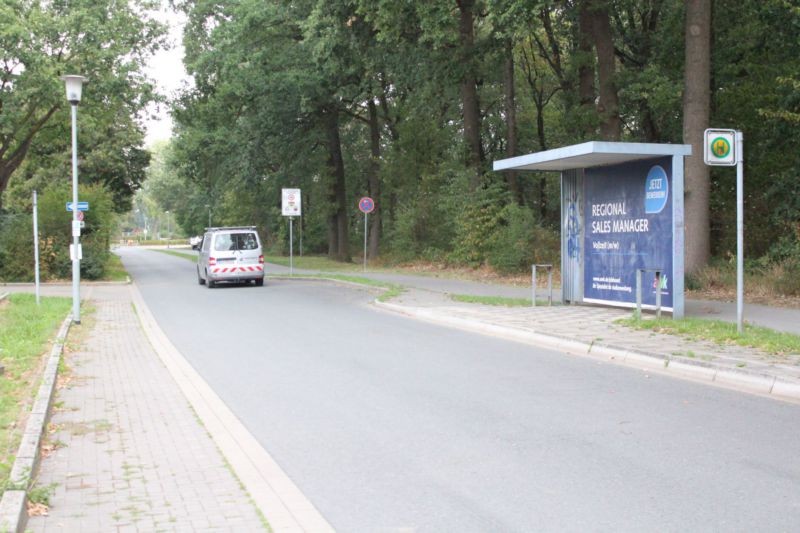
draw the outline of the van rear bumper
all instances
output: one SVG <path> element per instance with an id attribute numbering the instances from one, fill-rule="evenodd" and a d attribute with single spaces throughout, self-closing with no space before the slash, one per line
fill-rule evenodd
<path id="1" fill-rule="evenodd" d="M 207 272 L 208 278 L 212 281 L 224 281 L 251 280 L 264 279 L 264 274 L 263 265 L 260 264 L 256 265 L 226 266 L 219 266 L 209 267 Z"/>

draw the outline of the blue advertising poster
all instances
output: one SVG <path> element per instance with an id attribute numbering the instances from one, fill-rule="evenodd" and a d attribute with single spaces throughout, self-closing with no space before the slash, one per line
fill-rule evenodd
<path id="1" fill-rule="evenodd" d="M 672 158 L 666 157 L 605 167 L 586 169 L 584 183 L 584 217 L 585 222 L 584 243 L 585 254 L 584 271 L 584 300 L 590 302 L 623 304 L 636 304 L 636 269 L 643 268 L 661 270 L 661 304 L 664 309 L 672 309 L 672 229 L 673 223 L 670 187 L 672 176 Z M 645 272 L 642 279 L 642 301 L 644 305 L 655 305 L 656 281 L 654 272 Z"/>

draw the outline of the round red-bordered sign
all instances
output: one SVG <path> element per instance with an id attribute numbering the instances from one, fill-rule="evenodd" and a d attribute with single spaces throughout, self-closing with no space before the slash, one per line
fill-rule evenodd
<path id="1" fill-rule="evenodd" d="M 366 214 L 371 212 L 375 209 L 375 204 L 372 198 L 368 197 L 364 197 L 359 200 L 359 207 L 360 211 Z"/>

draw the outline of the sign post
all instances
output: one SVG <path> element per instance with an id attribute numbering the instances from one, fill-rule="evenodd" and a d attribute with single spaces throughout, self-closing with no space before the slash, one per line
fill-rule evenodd
<path id="1" fill-rule="evenodd" d="M 37 191 L 33 190 L 33 233 L 34 243 L 35 265 L 35 298 L 37 306 L 40 304 L 40 273 L 39 254 L 38 231 L 38 212 Z"/>
<path id="2" fill-rule="evenodd" d="M 737 166 L 737 180 L 736 184 L 737 196 L 737 331 L 742 334 L 743 328 L 744 276 L 743 267 L 743 136 L 741 131 L 725 129 L 706 129 L 704 137 L 704 162 L 710 166 Z"/>
<path id="3" fill-rule="evenodd" d="M 288 217 L 289 217 L 289 236 L 290 258 L 290 276 L 293 275 L 293 218 L 296 216 L 301 216 L 301 189 L 282 189 L 282 215 Z"/>
<path id="4" fill-rule="evenodd" d="M 365 216 L 364 221 L 364 250 L 363 269 L 366 273 L 367 265 L 367 254 L 368 214 L 374 210 L 375 204 L 372 198 L 368 197 L 362 197 L 359 202 L 359 210 L 363 212 Z"/>

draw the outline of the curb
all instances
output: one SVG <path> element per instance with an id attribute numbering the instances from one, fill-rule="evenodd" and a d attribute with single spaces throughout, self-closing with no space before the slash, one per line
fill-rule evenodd
<path id="1" fill-rule="evenodd" d="M 63 349 L 72 321 L 71 312 L 62 323 L 55 340 L 48 359 L 41 384 L 27 421 L 23 435 L 9 478 L 8 485 L 11 489 L 5 491 L 0 502 L 0 531 L 20 533 L 24 531 L 28 518 L 26 505 L 27 491 L 31 488 L 40 459 L 40 446 L 46 424 L 50 415 L 57 377 Z"/>
<path id="2" fill-rule="evenodd" d="M 719 386 L 800 403 L 800 384 L 777 377 L 744 370 L 721 367 L 712 363 L 695 361 L 679 357 L 668 357 L 614 346 L 595 343 L 590 344 L 553 335 L 527 331 L 516 328 L 486 323 L 474 320 L 441 315 L 435 311 L 425 308 L 412 308 L 392 303 L 375 300 L 375 305 L 386 310 L 410 317 L 461 329 L 527 343 L 567 353 L 636 368 L 665 375 Z"/>

